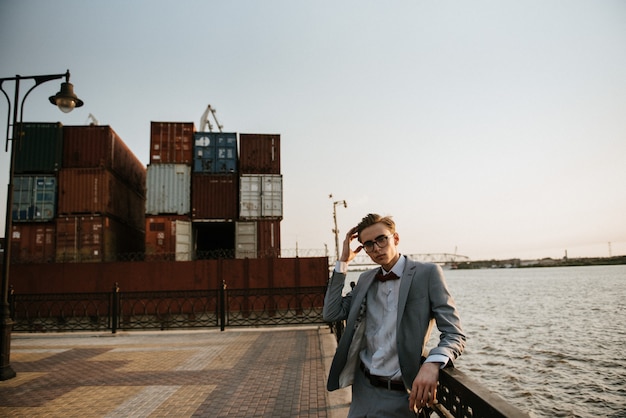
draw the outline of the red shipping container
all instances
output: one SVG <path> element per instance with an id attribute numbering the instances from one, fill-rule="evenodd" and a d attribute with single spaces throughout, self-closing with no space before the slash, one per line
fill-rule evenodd
<path id="1" fill-rule="evenodd" d="M 128 224 L 135 229 L 143 230 L 145 219 L 145 197 L 133 190 L 110 171 L 104 168 L 83 169 L 77 168 L 72 169 L 68 168 L 59 171 L 58 198 L 58 215 L 87 214 L 103 214 L 113 216 Z"/>
<path id="2" fill-rule="evenodd" d="M 56 262 L 99 262 L 125 260 L 137 257 L 145 251 L 144 236 L 143 232 L 124 224 L 109 216 L 69 216 L 56 218 Z"/>
<path id="3" fill-rule="evenodd" d="M 187 261 L 192 260 L 193 248 L 191 219 L 187 216 L 175 215 L 156 215 L 146 217 L 145 241 L 146 255 L 146 260 L 166 260 Z"/>
<path id="4" fill-rule="evenodd" d="M 47 263 L 54 262 L 55 256 L 55 223 L 17 223 L 12 225 L 11 242 L 11 262 L 20 263 Z"/>
<path id="5" fill-rule="evenodd" d="M 146 173 L 146 167 L 131 151 L 113 129 L 109 126 L 65 126 L 63 130 L 64 143 L 63 148 L 63 168 L 89 168 L 104 167 L 117 174 L 120 179 L 141 195 L 145 195 Z"/>
<path id="6" fill-rule="evenodd" d="M 193 173 L 191 178 L 192 184 L 191 192 L 192 208 L 192 218 L 195 220 L 209 219 L 214 220 L 232 220 L 237 219 L 239 186 L 238 185 L 238 174 L 211 174 Z"/>
<path id="7" fill-rule="evenodd" d="M 280 134 L 240 134 L 240 173 L 245 174 L 280 174 Z"/>
<path id="8" fill-rule="evenodd" d="M 150 164 L 193 164 L 193 137 L 195 130 L 193 122 L 151 122 L 150 145 Z"/>
<path id="9" fill-rule="evenodd" d="M 280 220 L 257 220 L 257 251 L 259 258 L 268 257 L 280 257 L 281 243 Z"/>

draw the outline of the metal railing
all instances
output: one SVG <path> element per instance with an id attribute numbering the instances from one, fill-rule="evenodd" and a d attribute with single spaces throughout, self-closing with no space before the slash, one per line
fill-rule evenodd
<path id="1" fill-rule="evenodd" d="M 141 292 L 123 292 L 115 283 L 111 292 L 52 294 L 20 294 L 10 293 L 10 310 L 14 332 L 52 332 L 81 331 L 128 330 L 167 329 L 209 327 L 220 327 L 223 331 L 226 326 L 270 326 L 323 324 L 322 311 L 325 287 L 254 289 L 227 289 L 225 282 L 220 289 L 204 290 Z"/>
<path id="2" fill-rule="evenodd" d="M 479 383 L 469 378 L 466 374 L 455 368 L 451 367 L 440 370 L 437 392 L 437 402 L 430 411 L 425 412 L 419 417 L 426 416 L 431 412 L 442 418 L 481 418 L 485 417 L 494 418 L 529 418 L 529 414 L 525 413 L 509 403 Z M 331 331 L 339 342 L 344 329 L 345 321 L 340 321 L 330 324 Z"/>

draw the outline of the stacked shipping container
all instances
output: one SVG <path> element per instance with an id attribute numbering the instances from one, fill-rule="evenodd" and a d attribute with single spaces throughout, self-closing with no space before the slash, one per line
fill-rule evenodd
<path id="1" fill-rule="evenodd" d="M 11 235 L 13 261 L 45 262 L 56 261 L 116 261 L 121 253 L 142 253 L 144 249 L 143 231 L 144 227 L 145 168 L 118 136 L 109 126 L 72 126 L 64 127 L 60 124 L 32 123 L 23 125 L 23 135 L 16 153 L 15 179 L 14 183 L 13 224 Z M 85 219 L 100 223 L 98 227 L 87 225 Z"/>
<path id="2" fill-rule="evenodd" d="M 280 135 L 240 134 L 241 150 L 239 154 L 237 133 L 193 132 L 193 123 L 151 122 L 151 163 L 148 167 L 146 219 L 146 250 L 148 257 L 183 260 L 234 256 L 238 258 L 280 255 L 280 222 L 282 218 L 282 177 L 280 173 Z M 180 253 L 187 248 L 190 254 Z"/>
<path id="3" fill-rule="evenodd" d="M 193 162 L 193 146 L 194 124 L 190 122 L 151 122 L 150 133 L 150 163 L 147 168 L 146 195 L 145 240 L 146 258 L 153 260 L 170 260 L 187 261 L 192 259 L 193 247 L 193 238 L 191 232 L 190 206 L 191 202 L 191 166 Z"/>
<path id="4" fill-rule="evenodd" d="M 58 123 L 31 123 L 22 125 L 23 136 L 16 156 L 11 238 L 14 260 L 33 262 L 115 261 L 119 254 L 145 252 L 148 259 L 190 260 L 194 258 L 234 257 L 239 258 L 280 257 L 280 222 L 282 218 L 282 176 L 280 172 L 280 135 L 249 134 L 195 132 L 193 122 L 152 122 L 150 132 L 150 163 L 146 169 L 109 126 L 63 126 Z"/>
<path id="5" fill-rule="evenodd" d="M 237 227 L 236 246 L 236 258 L 253 257 L 273 257 L 280 256 L 280 223 L 283 215 L 282 208 L 283 192 L 282 178 L 280 166 L 280 135 L 262 134 L 240 134 L 240 182 L 239 219 Z"/>

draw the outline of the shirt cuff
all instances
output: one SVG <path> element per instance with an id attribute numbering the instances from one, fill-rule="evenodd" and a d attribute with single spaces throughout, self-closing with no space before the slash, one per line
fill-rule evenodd
<path id="1" fill-rule="evenodd" d="M 336 264 L 335 268 L 335 272 L 342 273 L 347 273 L 347 265 L 349 264 L 343 261 L 337 261 Z"/>
<path id="2" fill-rule="evenodd" d="M 442 363 L 440 367 L 440 368 L 444 368 L 450 359 L 446 356 L 441 354 L 435 354 L 433 355 L 429 355 L 425 361 L 424 362 L 424 363 L 435 362 Z"/>

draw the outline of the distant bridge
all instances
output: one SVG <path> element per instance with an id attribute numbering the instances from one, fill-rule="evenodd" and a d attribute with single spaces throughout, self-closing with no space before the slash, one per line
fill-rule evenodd
<path id="1" fill-rule="evenodd" d="M 451 265 L 472 261 L 469 257 L 463 255 L 446 253 L 427 253 L 423 254 L 404 254 L 416 261 L 434 263 L 444 266 L 453 266 Z M 285 249 L 281 250 L 281 257 L 322 257 L 327 256 L 329 259 L 329 265 L 334 266 L 336 262 L 336 256 L 329 254 L 323 250 L 310 250 Z M 350 262 L 350 268 L 368 268 L 376 265 L 367 254 L 361 253 L 356 256 L 354 260 Z"/>

